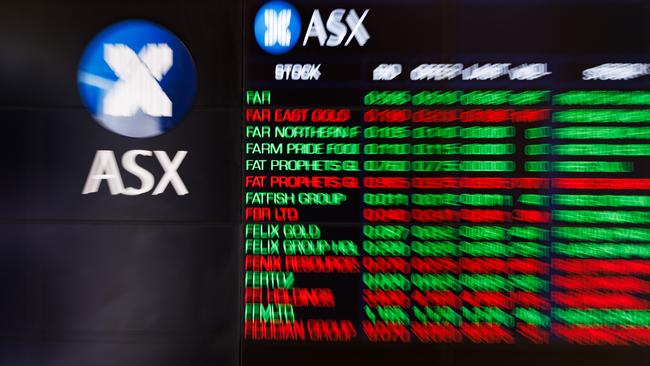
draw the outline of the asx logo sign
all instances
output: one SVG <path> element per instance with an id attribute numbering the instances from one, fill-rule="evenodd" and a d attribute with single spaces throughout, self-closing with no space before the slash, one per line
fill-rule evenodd
<path id="1" fill-rule="evenodd" d="M 119 166 L 113 151 L 107 149 L 97 151 L 81 194 L 98 193 L 102 182 L 106 182 L 111 195 L 126 195 L 130 196 L 148 193 L 153 189 L 152 195 L 162 194 L 170 184 L 178 195 L 185 195 L 189 192 L 177 171 L 188 152 L 179 150 L 171 160 L 165 151 L 133 150 L 129 150 L 122 155 L 121 164 L 124 170 L 137 178 L 140 182 L 140 187 L 126 187 L 123 181 Z M 137 156 L 150 157 L 154 155 L 165 172 L 156 185 L 153 174 L 136 162 Z"/>
<path id="2" fill-rule="evenodd" d="M 148 21 L 131 20 L 113 24 L 101 32 L 86 47 L 80 61 L 77 78 L 79 92 L 83 103 L 94 117 L 95 121 L 108 130 L 119 135 L 136 138 L 146 138 L 161 135 L 179 123 L 190 109 L 196 88 L 196 71 L 190 53 L 176 36 L 164 28 Z M 188 151 L 178 151 L 171 159 L 164 150 L 127 150 L 118 162 L 112 150 L 97 150 L 82 190 L 83 195 L 97 193 L 104 182 L 112 195 L 134 196 L 151 192 L 152 196 L 162 194 L 171 186 L 177 195 L 182 196 L 190 193 L 177 172 Z M 145 168 L 147 161 L 155 157 L 164 173 L 157 182 L 153 174 Z"/>
<path id="3" fill-rule="evenodd" d="M 268 53 L 276 55 L 287 53 L 298 43 L 301 31 L 301 21 L 299 13 L 293 5 L 283 1 L 271 1 L 262 6 L 258 11 L 254 20 L 254 32 L 256 41 L 261 48 Z M 333 9 L 324 23 L 319 9 L 315 9 L 308 24 L 301 45 L 306 46 L 312 38 L 315 38 L 319 45 L 328 47 L 347 46 L 354 40 L 362 47 L 366 44 L 370 36 L 363 22 L 369 12 L 368 8 L 360 15 L 353 9 Z"/>
<path id="4" fill-rule="evenodd" d="M 151 117 L 172 117 L 172 101 L 159 85 L 163 77 L 173 65 L 173 50 L 166 44 L 146 44 L 137 54 L 130 48 L 123 44 L 104 44 L 104 60 L 119 78 L 119 79 L 108 92 L 103 100 L 103 113 L 110 116 L 133 117 L 140 110 Z"/>
<path id="5" fill-rule="evenodd" d="M 131 20 L 115 24 L 105 29 L 96 36 L 85 49 L 80 61 L 77 80 L 81 99 L 96 121 L 105 128 L 115 133 L 125 136 L 139 138 L 153 137 L 164 133 L 179 123 L 191 107 L 196 87 L 196 71 L 189 51 L 175 35 L 158 25 L 147 21 Z"/>

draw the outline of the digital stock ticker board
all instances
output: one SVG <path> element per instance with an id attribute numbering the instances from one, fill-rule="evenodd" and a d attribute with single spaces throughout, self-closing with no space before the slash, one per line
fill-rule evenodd
<path id="1" fill-rule="evenodd" d="M 0 0 L 0 157 L 0 366 L 650 366 L 650 0 L 60 0 Z"/>
<path id="2" fill-rule="evenodd" d="M 242 335 L 245 345 L 312 343 L 494 345 L 561 347 L 571 345 L 643 347 L 650 345 L 650 44 L 648 24 L 649 4 L 643 1 L 375 1 L 348 2 L 314 1 L 246 1 L 244 10 L 243 213 Z"/>

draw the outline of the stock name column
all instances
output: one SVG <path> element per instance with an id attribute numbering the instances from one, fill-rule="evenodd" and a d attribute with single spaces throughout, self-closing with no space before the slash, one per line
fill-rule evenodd
<path id="1" fill-rule="evenodd" d="M 355 127 L 350 109 L 304 106 L 309 102 L 308 93 L 297 94 L 298 88 L 272 90 L 250 90 L 246 91 L 244 183 L 244 338 L 254 340 L 327 341 L 349 341 L 357 336 L 354 318 L 356 309 L 355 300 L 345 297 L 358 292 L 357 286 L 359 269 L 357 234 L 354 222 L 358 219 L 359 165 L 360 127 Z"/>

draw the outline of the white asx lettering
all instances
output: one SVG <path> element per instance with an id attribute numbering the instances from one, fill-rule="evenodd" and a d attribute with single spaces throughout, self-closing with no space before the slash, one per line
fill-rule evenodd
<path id="1" fill-rule="evenodd" d="M 177 171 L 188 152 L 179 150 L 171 161 L 165 151 L 131 150 L 123 154 L 121 161 L 124 170 L 138 178 L 140 182 L 140 187 L 125 187 L 122 178 L 115 156 L 114 152 L 110 150 L 97 150 L 89 173 L 81 194 L 97 193 L 102 182 L 106 181 L 111 195 L 139 195 L 151 191 L 155 184 L 155 177 L 148 171 L 136 163 L 136 157 L 141 156 L 149 157 L 155 155 L 165 173 L 158 183 L 152 194 L 157 195 L 163 193 L 170 183 L 177 195 L 185 195 L 189 193 Z"/>
<path id="2" fill-rule="evenodd" d="M 324 24 L 318 8 L 313 13 L 308 25 L 303 42 L 303 47 L 307 44 L 310 38 L 315 37 L 321 46 L 334 47 L 341 45 L 345 39 L 344 46 L 348 46 L 354 37 L 360 46 L 364 46 L 370 37 L 369 33 L 363 24 L 363 22 L 369 12 L 369 9 L 365 9 L 360 18 L 354 9 L 348 10 L 344 25 L 343 20 L 346 9 L 336 9 L 332 11 L 328 17 L 326 24 Z M 348 35 L 348 27 L 350 31 Z"/>

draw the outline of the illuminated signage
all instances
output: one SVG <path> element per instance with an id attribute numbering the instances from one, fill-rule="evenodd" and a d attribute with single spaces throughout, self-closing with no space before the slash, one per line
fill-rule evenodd
<path id="1" fill-rule="evenodd" d="M 125 136 L 139 138 L 153 137 L 164 133 L 180 122 L 191 106 L 196 86 L 196 73 L 192 59 L 188 51 L 179 39 L 169 31 L 153 23 L 139 20 L 131 20 L 115 24 L 105 29 L 96 36 L 85 49 L 80 61 L 78 75 L 78 86 L 82 100 L 97 122 L 105 128 L 115 133 Z"/>
<path id="2" fill-rule="evenodd" d="M 80 62 L 78 74 L 78 85 L 82 100 L 97 122 L 108 130 L 127 137 L 144 138 L 157 136 L 166 132 L 181 121 L 191 106 L 196 86 L 196 72 L 189 52 L 177 37 L 167 30 L 151 22 L 136 20 L 131 20 L 115 24 L 107 28 L 94 38 L 85 50 Z M 97 150 L 82 191 L 84 195 L 98 192 L 103 181 L 107 185 L 111 195 L 123 195 L 132 196 L 144 194 L 153 190 L 152 195 L 162 194 L 170 184 L 177 195 L 185 195 L 189 193 L 177 171 L 188 151 L 178 151 L 171 161 L 165 151 L 133 150 L 125 152 L 121 159 L 121 165 L 126 172 L 136 177 L 140 183 L 139 187 L 125 186 L 118 163 L 112 150 Z M 135 161 L 139 156 L 146 157 L 155 156 L 165 172 L 156 186 L 154 175 Z"/>
<path id="3" fill-rule="evenodd" d="M 295 7 L 288 3 L 283 1 L 271 1 L 262 6 L 258 11 L 254 21 L 254 26 L 255 38 L 259 46 L 265 51 L 271 54 L 279 55 L 288 52 L 297 44 L 301 28 L 301 23 L 300 16 Z"/>
<path id="4" fill-rule="evenodd" d="M 260 48 L 269 53 L 275 55 L 285 54 L 295 47 L 299 40 L 301 29 L 301 22 L 300 15 L 294 6 L 284 1 L 272 1 L 263 5 L 258 11 L 253 22 L 255 39 Z M 366 9 L 359 15 L 356 10 L 339 8 L 331 11 L 324 23 L 320 9 L 313 10 L 311 17 L 306 28 L 302 42 L 302 46 L 308 45 L 310 39 L 314 38 L 320 46 L 329 47 L 348 46 L 354 39 L 359 46 L 363 46 L 368 42 L 370 35 L 363 23 L 370 10 Z"/>
<path id="5" fill-rule="evenodd" d="M 124 153 L 121 159 L 121 165 L 125 171 L 135 176 L 140 182 L 140 187 L 125 187 L 114 152 L 110 150 L 99 150 L 96 154 L 83 189 L 82 194 L 88 194 L 98 192 L 102 182 L 106 182 L 111 195 L 125 195 L 132 196 L 147 193 L 153 189 L 152 195 L 162 194 L 170 184 L 177 195 L 185 195 L 189 193 L 177 170 L 187 155 L 187 151 L 178 151 L 171 160 L 165 151 L 131 150 Z M 165 173 L 155 186 L 155 176 L 136 162 L 137 156 L 150 157 L 154 155 Z"/>

